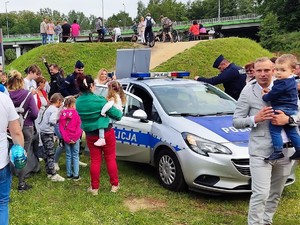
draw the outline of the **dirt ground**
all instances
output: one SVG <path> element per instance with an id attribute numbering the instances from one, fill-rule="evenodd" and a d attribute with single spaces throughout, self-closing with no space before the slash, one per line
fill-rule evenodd
<path id="1" fill-rule="evenodd" d="M 156 199 L 150 198 L 129 198 L 124 201 L 125 206 L 126 206 L 129 208 L 130 212 L 137 212 L 137 211 L 145 209 L 150 210 L 157 210 L 166 207 L 166 203 L 162 201 Z"/>
<path id="2" fill-rule="evenodd" d="M 189 42 L 180 42 L 172 43 L 168 42 L 164 43 L 160 42 L 156 42 L 154 47 L 151 50 L 150 70 L 156 67 L 162 63 L 168 60 L 179 53 L 183 52 L 183 51 L 196 45 L 200 42 L 198 41 L 191 41 Z"/>

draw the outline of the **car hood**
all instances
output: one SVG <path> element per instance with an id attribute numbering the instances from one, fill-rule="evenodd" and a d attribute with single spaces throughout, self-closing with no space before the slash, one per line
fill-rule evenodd
<path id="1" fill-rule="evenodd" d="M 237 129 L 233 127 L 232 122 L 233 118 L 232 115 L 228 115 L 224 116 L 209 116 L 195 117 L 191 116 L 183 117 L 169 117 L 171 126 L 175 129 L 180 132 L 186 132 L 191 133 L 208 140 L 211 140 L 220 144 L 231 143 L 241 147 L 247 147 L 250 133 L 251 129 L 249 128 L 241 129 Z"/>

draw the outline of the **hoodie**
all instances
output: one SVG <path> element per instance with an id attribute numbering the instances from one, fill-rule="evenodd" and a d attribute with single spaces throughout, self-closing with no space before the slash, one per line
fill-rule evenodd
<path id="1" fill-rule="evenodd" d="M 28 110 L 28 114 L 24 122 L 24 126 L 34 126 L 34 120 L 37 118 L 38 114 L 38 108 L 36 103 L 32 94 L 30 94 L 25 102 L 24 107 L 23 105 L 24 111 L 23 116 L 25 115 Z M 13 102 L 15 107 L 19 107 L 24 99 L 25 99 L 29 91 L 24 89 L 18 89 L 20 90 L 11 91 L 9 92 L 10 98 L 11 98 Z"/>
<path id="2" fill-rule="evenodd" d="M 63 139 L 66 143 L 70 143 L 71 140 L 75 142 L 79 139 L 82 133 L 82 129 L 80 128 L 81 124 L 81 121 L 79 115 L 75 109 L 63 109 L 60 115 L 59 122 L 59 128 Z"/>

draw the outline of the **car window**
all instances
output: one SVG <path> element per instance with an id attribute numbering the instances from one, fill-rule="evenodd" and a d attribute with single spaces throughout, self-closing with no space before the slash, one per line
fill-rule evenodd
<path id="1" fill-rule="evenodd" d="M 228 114 L 233 114 L 236 106 L 236 102 L 232 98 L 222 91 L 210 85 L 206 85 L 201 83 L 191 83 L 193 84 L 175 85 L 162 85 L 152 86 L 151 88 L 156 96 L 161 105 L 167 114 L 172 115 L 194 114 L 199 115 L 205 115 Z"/>
<path id="2" fill-rule="evenodd" d="M 144 110 L 143 102 L 141 98 L 125 91 L 124 92 L 126 96 L 126 105 L 125 103 L 123 114 L 124 112 L 124 116 L 132 117 L 133 114 L 135 110 L 139 109 L 143 109 Z M 106 85 L 96 85 L 96 88 L 94 93 L 97 95 L 100 95 L 106 97 L 108 92 L 107 87 Z"/>

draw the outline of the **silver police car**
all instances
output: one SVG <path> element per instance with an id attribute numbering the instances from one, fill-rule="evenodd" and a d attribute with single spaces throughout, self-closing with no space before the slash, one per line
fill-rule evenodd
<path id="1" fill-rule="evenodd" d="M 211 85 L 189 79 L 177 78 L 189 74 L 184 72 L 170 73 L 171 77 L 160 77 L 148 78 L 147 74 L 136 73 L 133 78 L 127 78 L 118 80 L 126 91 L 127 97 L 127 102 L 124 109 L 124 115 L 122 119 L 114 124 L 117 141 L 117 159 L 149 164 L 156 167 L 158 178 L 163 187 L 175 191 L 180 191 L 187 187 L 192 190 L 209 193 L 242 193 L 251 192 L 251 176 L 249 167 L 248 142 L 250 128 L 244 129 L 235 129 L 232 125 L 232 118 L 236 105 L 236 101 L 221 90 Z M 97 86 L 96 94 L 106 95 L 106 86 Z M 295 182 L 295 176 L 293 171 L 287 181 L 287 185 Z"/>

